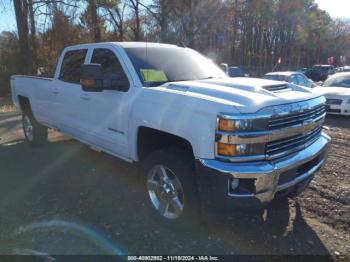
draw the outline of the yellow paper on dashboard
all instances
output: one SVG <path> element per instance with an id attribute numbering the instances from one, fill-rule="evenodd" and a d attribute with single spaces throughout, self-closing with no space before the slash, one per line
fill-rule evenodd
<path id="1" fill-rule="evenodd" d="M 167 77 L 164 71 L 163 70 L 149 69 L 140 69 L 141 74 L 144 81 L 145 82 L 164 82 L 168 81 Z"/>

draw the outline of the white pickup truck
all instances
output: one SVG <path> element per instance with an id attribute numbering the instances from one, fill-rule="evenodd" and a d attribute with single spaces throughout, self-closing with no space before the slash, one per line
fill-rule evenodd
<path id="1" fill-rule="evenodd" d="M 47 128 L 58 130 L 90 146 L 96 150 L 108 153 L 131 163 L 138 163 L 144 184 L 144 192 L 152 212 L 162 220 L 170 224 L 182 221 L 205 207 L 225 209 L 262 207 L 278 196 L 292 196 L 302 191 L 325 162 L 331 139 L 322 130 L 325 113 L 325 98 L 309 89 L 283 82 L 249 78 L 229 78 L 211 61 L 193 50 L 171 45 L 152 43 L 99 43 L 72 46 L 65 49 L 60 58 L 53 78 L 30 76 L 12 76 L 11 81 L 13 101 L 23 114 L 23 127 L 26 139 L 34 147 L 47 141 Z"/>

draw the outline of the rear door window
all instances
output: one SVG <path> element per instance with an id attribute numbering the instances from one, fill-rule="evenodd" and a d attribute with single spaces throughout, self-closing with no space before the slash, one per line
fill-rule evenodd
<path id="1" fill-rule="evenodd" d="M 59 77 L 60 80 L 67 82 L 79 84 L 80 83 L 81 73 L 81 67 L 84 63 L 87 52 L 87 49 L 79 49 L 81 50 L 76 50 L 68 51 L 66 52 L 63 60 Z"/>

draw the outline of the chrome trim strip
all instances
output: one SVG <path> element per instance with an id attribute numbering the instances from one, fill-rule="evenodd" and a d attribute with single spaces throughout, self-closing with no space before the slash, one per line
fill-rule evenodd
<path id="1" fill-rule="evenodd" d="M 271 149 L 272 147 L 276 147 L 276 146 L 288 143 L 294 143 L 296 140 L 304 138 L 307 136 L 308 136 L 321 131 L 322 129 L 322 127 L 318 127 L 313 130 L 305 135 L 294 136 L 290 138 L 281 140 L 279 140 L 276 142 L 272 142 L 267 145 L 267 150 Z"/>
<path id="2" fill-rule="evenodd" d="M 308 147 L 309 146 L 315 142 L 319 137 L 317 135 L 316 137 L 312 139 L 300 146 L 295 147 L 289 150 L 284 151 L 280 153 L 274 154 L 268 154 L 266 158 L 269 160 L 271 160 L 279 158 L 285 156 L 294 152 L 296 152 Z"/>
<path id="3" fill-rule="evenodd" d="M 316 110 L 318 111 L 312 111 L 312 110 L 306 113 L 292 115 L 290 116 L 286 116 L 282 118 L 273 118 L 269 120 L 269 128 L 278 128 L 278 126 L 282 125 L 286 125 L 290 124 L 294 122 L 299 122 L 307 119 L 320 117 L 320 116 L 325 114 L 325 107 L 321 106 Z"/>
<path id="4" fill-rule="evenodd" d="M 257 161 L 266 159 L 266 155 L 255 155 L 253 156 L 242 156 L 232 157 L 218 156 L 217 159 L 220 160 L 228 162 L 246 162 Z"/>
<path id="5" fill-rule="evenodd" d="M 304 124 L 300 124 L 285 128 L 267 131 L 248 132 L 244 132 L 230 133 L 229 134 L 222 132 L 217 132 L 216 142 L 220 143 L 233 144 L 250 144 L 265 143 L 274 141 L 290 137 L 301 134 L 305 134 L 309 132 L 318 127 L 322 126 L 326 114 L 324 114 L 319 117 L 311 122 Z"/>

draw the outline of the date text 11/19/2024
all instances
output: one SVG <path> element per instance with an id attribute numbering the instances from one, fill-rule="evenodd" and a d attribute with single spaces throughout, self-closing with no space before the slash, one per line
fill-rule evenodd
<path id="1" fill-rule="evenodd" d="M 219 257 L 215 256 L 210 256 L 204 255 L 202 256 L 129 256 L 127 257 L 128 261 L 218 261 L 220 260 Z"/>

